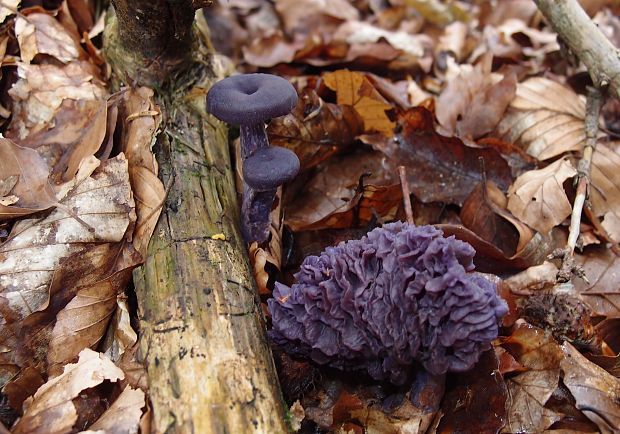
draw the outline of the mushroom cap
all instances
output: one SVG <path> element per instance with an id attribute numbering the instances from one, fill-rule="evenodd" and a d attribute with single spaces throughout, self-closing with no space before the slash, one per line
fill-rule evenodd
<path id="1" fill-rule="evenodd" d="M 300 165 L 299 160 L 295 153 L 285 148 L 276 146 L 260 148 L 244 161 L 243 166 L 243 178 L 247 185 L 257 191 L 265 191 L 274 189 L 283 184 L 293 179 L 299 171 Z"/>
<path id="2" fill-rule="evenodd" d="M 207 111 L 224 122 L 235 125 L 248 125 L 260 123 L 270 119 L 288 114 L 295 106 L 297 102 L 297 94 L 295 89 L 288 81 L 281 77 L 269 74 L 253 73 L 255 74 L 245 74 L 228 77 L 214 84 L 207 94 Z"/>

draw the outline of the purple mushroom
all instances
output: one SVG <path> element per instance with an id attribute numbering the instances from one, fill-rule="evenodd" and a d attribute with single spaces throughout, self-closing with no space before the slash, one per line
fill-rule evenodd
<path id="1" fill-rule="evenodd" d="M 207 110 L 220 120 L 240 127 L 241 158 L 244 163 L 244 183 L 242 205 L 242 231 L 247 242 L 257 241 L 261 243 L 267 240 L 269 233 L 269 215 L 278 186 L 292 179 L 299 171 L 299 161 L 294 153 L 283 148 L 275 148 L 270 152 L 265 126 L 266 120 L 288 114 L 297 103 L 297 94 L 293 86 L 283 78 L 274 75 L 257 73 L 232 76 L 220 81 L 212 86 L 207 95 Z"/>
<path id="2" fill-rule="evenodd" d="M 453 237 L 445 238 L 442 232 L 431 226 L 416 227 L 407 223 L 397 222 L 373 230 L 361 239 L 349 241 L 327 249 L 319 256 L 307 256 L 296 276 L 297 282 L 291 287 L 278 283 L 268 304 L 273 321 L 270 337 L 291 354 L 310 358 L 318 363 L 342 369 L 365 370 L 374 378 L 400 385 L 410 381 L 414 362 L 421 363 L 426 370 L 434 375 L 469 370 L 498 334 L 500 320 L 507 312 L 507 304 L 497 295 L 495 284 L 478 274 L 472 273 L 475 250 L 470 245 Z"/>
<path id="3" fill-rule="evenodd" d="M 241 156 L 243 161 L 255 151 L 269 145 L 264 123 L 270 119 L 288 114 L 295 106 L 297 102 L 297 94 L 295 89 L 287 80 L 275 75 L 255 73 L 231 76 L 216 83 L 212 86 L 207 95 L 207 111 L 223 121 L 240 127 Z"/>
<path id="4" fill-rule="evenodd" d="M 258 149 L 243 162 L 243 176 L 245 185 L 242 208 L 244 237 L 248 240 L 265 241 L 269 234 L 269 216 L 276 193 L 277 187 L 293 179 L 299 170 L 300 164 L 299 160 L 295 153 L 285 148 L 275 146 Z"/>

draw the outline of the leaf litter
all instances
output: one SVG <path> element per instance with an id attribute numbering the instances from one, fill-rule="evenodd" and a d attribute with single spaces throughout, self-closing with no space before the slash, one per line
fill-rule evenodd
<path id="1" fill-rule="evenodd" d="M 500 291 L 511 307 L 500 336 L 471 371 L 439 381 L 421 373 L 410 387 L 400 389 L 292 360 L 278 367 L 288 405 L 293 405 L 300 431 L 415 433 L 456 432 L 615 432 L 620 412 L 617 327 L 608 326 L 620 317 L 619 264 L 614 248 L 620 236 L 620 147 L 603 128 L 592 161 L 589 209 L 582 221 L 582 247 L 574 257 L 588 280 L 574 279 L 576 297 L 554 294 L 559 263 L 547 256 L 565 244 L 575 191 L 572 183 L 585 142 L 584 70 L 563 60 L 554 34 L 540 19 L 531 1 L 481 2 L 402 1 L 230 0 L 204 9 L 216 49 L 232 57 L 241 71 L 263 68 L 292 80 L 301 98 L 294 112 L 267 125 L 271 143 L 294 150 L 300 158 L 303 172 L 285 189 L 275 209 L 271 241 L 250 250 L 262 302 L 269 298 L 274 280 L 290 280 L 304 255 L 362 234 L 381 223 L 406 218 L 403 191 L 411 190 L 412 217 L 416 224 L 433 224 L 476 247 L 476 267 L 505 279 Z M 2 67 L 0 167 L 0 405 L 17 415 L 0 421 L 14 432 L 137 432 L 148 395 L 144 368 L 137 359 L 135 312 L 130 302 L 132 270 L 141 264 L 166 194 L 152 149 L 163 118 L 151 88 L 126 88 L 111 96 L 106 89 L 106 65 L 96 38 L 104 23 L 83 1 L 70 0 L 53 9 L 20 7 L 19 0 L 0 4 L 0 18 L 16 37 L 0 36 Z M 616 6 L 609 0 L 582 2 L 613 42 L 620 40 Z M 606 127 L 612 132 L 617 111 L 610 102 L 603 111 Z M 579 315 L 565 315 L 573 307 Z"/>

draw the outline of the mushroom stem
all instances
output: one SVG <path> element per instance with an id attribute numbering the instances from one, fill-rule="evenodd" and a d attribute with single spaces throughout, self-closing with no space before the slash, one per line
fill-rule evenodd
<path id="1" fill-rule="evenodd" d="M 246 241 L 247 242 L 257 241 L 259 243 L 266 241 L 269 235 L 270 213 L 276 193 L 276 189 L 271 189 L 264 191 L 257 191 L 245 184 L 244 185 L 242 208 L 242 214 L 243 218 L 242 225 L 242 231 Z"/>
<path id="2" fill-rule="evenodd" d="M 240 133 L 241 155 L 242 161 L 244 161 L 258 149 L 269 146 L 268 139 L 264 122 L 259 122 L 261 123 L 246 125 L 240 125 Z"/>

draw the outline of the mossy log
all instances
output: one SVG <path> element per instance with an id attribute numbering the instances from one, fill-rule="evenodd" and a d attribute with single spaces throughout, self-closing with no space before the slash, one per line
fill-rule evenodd
<path id="1" fill-rule="evenodd" d="M 178 59 L 158 59 L 157 65 L 174 65 L 175 69 L 168 72 L 143 70 L 148 53 L 158 52 L 151 49 L 127 57 L 127 51 L 136 51 L 142 48 L 118 42 L 124 40 L 123 26 L 149 25 L 144 20 L 121 22 L 112 17 L 107 24 L 105 50 L 116 77 L 135 77 L 137 81 L 156 86 L 165 121 L 155 147 L 160 167 L 160 176 L 169 191 L 143 266 L 134 272 L 140 324 L 140 353 L 147 369 L 152 417 L 152 431 L 156 433 L 264 433 L 275 434 L 287 432 L 281 396 L 271 354 L 266 341 L 264 322 L 243 242 L 239 234 L 237 200 L 225 126 L 205 112 L 205 96 L 210 84 L 219 79 L 215 60 L 204 47 L 209 41 L 193 40 L 190 67 L 180 68 Z M 119 3 L 152 7 L 153 2 L 138 1 Z M 155 16 L 170 23 L 183 23 L 187 20 Z M 180 13 L 175 9 L 161 7 L 163 12 Z M 158 39 L 151 34 L 150 44 L 156 44 Z M 173 4 L 178 8 L 186 1 Z M 135 28 L 131 34 L 140 34 Z M 168 6 L 174 2 L 164 1 Z"/>

